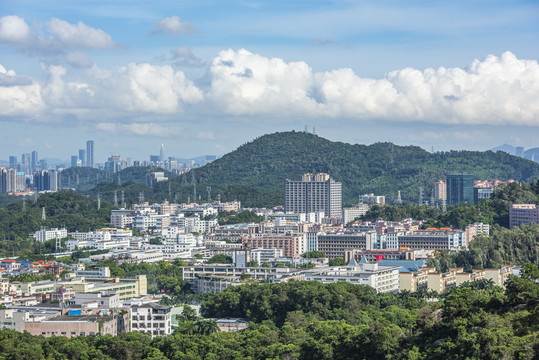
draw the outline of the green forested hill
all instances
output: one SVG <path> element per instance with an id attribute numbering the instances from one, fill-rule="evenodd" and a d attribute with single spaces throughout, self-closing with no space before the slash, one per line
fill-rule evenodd
<path id="1" fill-rule="evenodd" d="M 43 194 L 38 197 L 27 197 L 24 211 L 22 202 L 11 204 L 0 208 L 0 256 L 14 253 L 21 254 L 32 249 L 33 241 L 28 240 L 28 236 L 41 228 L 59 228 L 64 227 L 69 231 L 88 231 L 103 227 L 110 226 L 110 216 L 112 205 L 101 201 L 101 206 L 98 210 L 97 202 L 70 191 L 59 191 L 55 193 Z M 42 208 L 45 208 L 46 219 L 42 220 Z"/>
<path id="2" fill-rule="evenodd" d="M 435 181 L 450 173 L 472 173 L 478 179 L 522 180 L 528 182 L 539 178 L 539 164 L 502 152 L 457 151 L 430 153 L 416 146 L 399 146 L 389 143 L 377 143 L 369 146 L 331 141 L 309 133 L 291 131 L 265 135 L 241 146 L 236 150 L 200 168 L 156 185 L 151 189 L 135 184 L 113 187 L 107 185 L 92 191 L 93 197 L 99 192 L 103 198 L 112 202 L 113 190 L 124 191 L 128 202 L 136 201 L 140 192 L 144 191 L 146 200 L 177 199 L 181 201 L 193 200 L 195 183 L 197 198 L 207 199 L 207 187 L 211 187 L 211 197 L 215 200 L 220 193 L 222 200 L 240 200 L 246 206 L 273 206 L 282 204 L 284 179 L 298 180 L 304 172 L 327 172 L 335 179 L 343 183 L 343 201 L 354 204 L 360 194 L 371 193 L 387 196 L 390 203 L 400 189 L 404 203 L 416 203 L 419 196 L 419 187 L 424 187 L 425 199 L 429 198 Z"/>
<path id="3" fill-rule="evenodd" d="M 302 173 L 309 172 L 327 172 L 335 179 L 343 183 L 343 196 L 346 201 L 354 202 L 358 195 L 372 192 L 380 195 L 393 196 L 401 189 L 404 200 L 415 201 L 418 197 L 418 188 L 423 185 L 426 194 L 430 194 L 434 181 L 450 173 L 472 173 L 479 179 L 512 179 L 528 181 L 539 178 L 539 164 L 501 152 L 496 153 L 490 152 L 458 151 L 430 153 L 416 146 L 399 146 L 389 143 L 377 143 L 369 146 L 330 141 L 310 133 L 292 131 L 265 135 L 241 146 L 236 150 L 205 166 L 195 170 L 195 182 L 217 187 L 228 184 L 240 184 L 271 191 L 282 191 L 285 179 L 299 180 Z M 172 180 L 177 183 L 192 181 L 192 175 L 187 174 L 182 177 Z"/>

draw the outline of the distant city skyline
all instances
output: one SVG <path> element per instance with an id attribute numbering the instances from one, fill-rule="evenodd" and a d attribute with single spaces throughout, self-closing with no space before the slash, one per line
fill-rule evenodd
<path id="1" fill-rule="evenodd" d="M 94 151 L 95 141 L 91 140 L 81 141 L 86 149 L 77 149 L 68 150 L 68 153 L 62 154 L 61 153 L 49 154 L 46 149 L 39 151 L 35 150 L 34 147 L 27 147 L 19 154 L 4 154 L 0 153 L 0 168 L 3 165 L 11 167 L 11 163 L 16 159 L 16 163 L 20 164 L 24 162 L 22 155 L 30 155 L 31 159 L 30 162 L 33 168 L 45 159 L 52 159 L 64 162 L 67 167 L 71 166 L 72 156 L 79 156 L 84 153 L 85 161 L 81 162 L 83 166 L 95 167 L 97 163 L 103 165 L 111 155 L 115 154 L 119 155 L 123 159 L 129 158 L 132 161 L 150 161 L 150 157 L 157 157 L 159 161 L 163 161 L 161 156 L 165 156 L 165 148 L 164 144 L 156 144 L 154 148 L 150 149 L 138 149 L 138 153 L 143 154 L 139 157 L 130 155 L 117 148 L 113 151 L 107 151 L 106 148 L 102 149 L 98 146 L 98 154 L 104 154 L 95 158 Z M 507 152 L 512 155 L 523 156 L 516 154 L 520 151 L 525 151 L 532 148 L 521 147 L 508 144 L 499 144 L 499 145 L 489 149 L 478 150 L 485 151 L 495 149 Z M 190 156 L 179 154 L 168 154 L 168 151 L 164 160 L 169 157 L 183 159 L 191 159 L 210 155 L 214 155 L 220 157 L 227 153 L 217 154 L 194 153 Z M 438 149 L 433 146 L 430 148 L 423 148 L 427 151 L 447 151 Z M 242 144 L 254 140 L 254 138 L 243 141 Z M 329 138 L 330 141 L 337 141 L 337 140 Z M 35 159 L 39 159 L 37 163 L 34 163 Z M 109 144 L 101 144 L 106 147 Z M 449 149 L 453 151 L 459 149 Z M 463 149 L 466 150 L 474 150 L 472 149 Z M 38 154 L 42 155 L 37 158 Z"/>
<path id="2" fill-rule="evenodd" d="M 531 0 L 499 1 L 409 1 L 405 2 L 324 0 L 310 1 L 248 1 L 224 2 L 209 0 L 193 2 L 95 1 L 91 3 L 23 0 L 3 3 L 0 24 L 0 154 L 4 157 L 34 150 L 54 158 L 83 151 L 85 138 L 95 140 L 95 161 L 102 161 L 113 153 L 141 159 L 153 148 L 163 143 L 168 154 L 191 157 L 201 154 L 224 154 L 261 135 L 274 132 L 317 128 L 315 133 L 333 141 L 364 144 L 389 141 L 399 145 L 416 145 L 428 150 L 486 150 L 506 143 L 527 148 L 539 147 L 539 46 L 539 2 Z"/>

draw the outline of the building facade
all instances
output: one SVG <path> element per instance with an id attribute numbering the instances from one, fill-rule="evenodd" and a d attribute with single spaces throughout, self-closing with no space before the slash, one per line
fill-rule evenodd
<path id="1" fill-rule="evenodd" d="M 307 173 L 302 176 L 302 181 L 292 181 L 287 179 L 285 182 L 285 197 L 284 202 L 285 212 L 300 213 L 314 213 L 323 211 L 326 217 L 338 218 L 342 218 L 342 184 L 331 179 L 328 174 L 321 173 L 315 174 Z"/>
<path id="2" fill-rule="evenodd" d="M 447 205 L 456 205 L 462 203 L 474 204 L 474 179 L 473 175 L 467 174 L 452 174 L 447 176 Z"/>

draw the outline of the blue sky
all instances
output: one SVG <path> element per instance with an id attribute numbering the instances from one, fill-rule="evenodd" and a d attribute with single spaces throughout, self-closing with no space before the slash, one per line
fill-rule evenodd
<path id="1" fill-rule="evenodd" d="M 87 139 L 95 139 L 98 162 L 113 152 L 130 158 L 145 159 L 164 143 L 170 156 L 188 157 L 204 154 L 223 154 L 263 133 L 316 127 L 316 133 L 333 140 L 367 144 L 387 140 L 403 145 L 412 144 L 435 150 L 464 149 L 486 149 L 505 143 L 531 148 L 539 146 L 539 21 L 538 1 L 203 1 L 0 1 L 0 159 L 37 149 L 42 157 L 66 158 L 84 146 Z"/>

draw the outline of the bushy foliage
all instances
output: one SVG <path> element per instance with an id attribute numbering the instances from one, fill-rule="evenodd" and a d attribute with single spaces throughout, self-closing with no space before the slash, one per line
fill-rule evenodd
<path id="1" fill-rule="evenodd" d="M 22 211 L 22 203 L 16 203 L 0 208 L 0 256 L 14 252 L 20 255 L 33 253 L 33 241 L 28 236 L 41 228 L 60 228 L 64 227 L 69 231 L 88 231 L 110 226 L 110 215 L 112 206 L 105 202 L 101 202 L 101 208 L 97 210 L 97 202 L 75 193 L 68 191 L 59 191 L 59 192 L 41 195 L 37 198 L 28 198 L 26 202 L 26 210 Z M 45 208 L 46 220 L 42 220 L 42 208 Z"/>
<path id="2" fill-rule="evenodd" d="M 437 303 L 427 304 L 420 293 L 378 294 L 364 286 L 348 284 L 333 284 L 325 285 L 313 282 L 296 282 L 263 286 L 250 285 L 228 288 L 225 292 L 211 295 L 204 306 L 206 313 L 217 305 L 216 315 L 229 316 L 243 315 L 253 320 L 248 329 L 238 332 L 216 332 L 215 322 L 195 318 L 192 314 L 182 319 L 181 325 L 171 336 L 151 338 L 148 334 L 123 333 L 115 337 L 109 335 L 72 338 L 34 336 L 9 330 L 0 331 L 0 354 L 6 359 L 243 359 L 480 359 L 535 359 L 539 350 L 539 332 L 537 298 L 538 285 L 529 278 L 511 278 L 507 290 L 484 283 L 479 286 L 467 283 L 455 288 Z M 529 276 L 534 277 L 537 269 L 527 265 Z"/>

